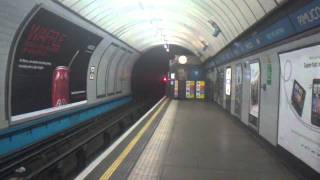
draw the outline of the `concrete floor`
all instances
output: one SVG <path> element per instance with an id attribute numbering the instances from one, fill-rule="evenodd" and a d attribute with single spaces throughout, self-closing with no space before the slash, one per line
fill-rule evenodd
<path id="1" fill-rule="evenodd" d="M 237 124 L 232 117 L 215 105 L 203 102 L 193 101 L 182 101 L 172 100 L 169 106 L 157 128 L 137 161 L 128 178 L 141 180 L 146 179 L 180 180 L 194 179 L 247 179 L 264 179 L 268 180 L 272 179 L 287 180 L 296 178 L 273 154 L 269 152 L 245 129 Z"/>

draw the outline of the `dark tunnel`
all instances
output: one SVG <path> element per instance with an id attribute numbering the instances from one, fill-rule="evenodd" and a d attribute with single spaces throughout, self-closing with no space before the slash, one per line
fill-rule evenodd
<path id="1" fill-rule="evenodd" d="M 168 53 L 163 46 L 157 46 L 144 53 L 136 62 L 133 69 L 132 74 L 132 91 L 134 96 L 139 99 L 144 98 L 148 98 L 161 97 L 165 94 L 166 88 L 166 82 L 163 81 L 163 78 L 166 77 L 169 70 L 169 60 L 174 58 L 176 54 L 177 55 L 193 55 L 193 53 L 186 49 L 180 46 L 170 45 L 170 50 Z"/>

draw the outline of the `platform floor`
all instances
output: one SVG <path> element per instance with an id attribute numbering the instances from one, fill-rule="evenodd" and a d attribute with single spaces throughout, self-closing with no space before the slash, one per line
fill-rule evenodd
<path id="1" fill-rule="evenodd" d="M 142 152 L 138 153 L 137 158 L 132 166 L 125 168 L 128 172 L 126 175 L 118 176 L 111 176 L 111 179 L 150 180 L 169 180 L 222 179 L 256 179 L 263 180 L 277 179 L 281 180 L 298 179 L 294 175 L 259 139 L 255 137 L 234 118 L 226 112 L 216 105 L 210 103 L 195 101 L 185 101 L 171 100 L 170 104 L 163 114 L 154 130 L 151 134 L 143 148 L 140 148 Z"/>
<path id="2" fill-rule="evenodd" d="M 243 128 L 235 123 L 229 115 L 218 107 L 209 103 L 190 101 L 177 101 L 173 100 L 169 106 L 161 121 L 140 157 L 137 163 L 131 172 L 128 179 L 138 180 L 147 179 L 161 179 L 165 180 L 178 179 L 273 179 L 297 179 L 290 172 L 272 153 L 265 150 L 261 144 L 255 139 Z"/>

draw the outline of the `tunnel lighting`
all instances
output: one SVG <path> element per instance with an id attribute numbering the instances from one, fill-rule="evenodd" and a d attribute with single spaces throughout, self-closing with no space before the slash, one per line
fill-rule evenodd
<path id="1" fill-rule="evenodd" d="M 167 48 L 166 51 L 169 52 L 169 48 Z"/>
<path id="2" fill-rule="evenodd" d="M 167 49 L 168 48 L 167 44 L 164 44 L 164 48 Z"/>
<path id="3" fill-rule="evenodd" d="M 180 64 L 186 64 L 187 62 L 187 57 L 185 56 L 180 56 L 178 60 Z"/>
<path id="4" fill-rule="evenodd" d="M 170 78 L 174 80 L 175 78 L 175 73 L 171 73 L 170 76 Z"/>

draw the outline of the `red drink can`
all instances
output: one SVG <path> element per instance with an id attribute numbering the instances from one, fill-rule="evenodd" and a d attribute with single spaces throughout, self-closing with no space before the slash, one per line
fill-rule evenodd
<path id="1" fill-rule="evenodd" d="M 52 105 L 53 107 L 57 107 L 62 105 L 69 104 L 69 92 L 70 94 L 69 87 L 69 68 L 65 66 L 57 66 L 53 72 L 52 83 L 51 91 L 52 90 L 51 96 L 52 100 Z"/>

